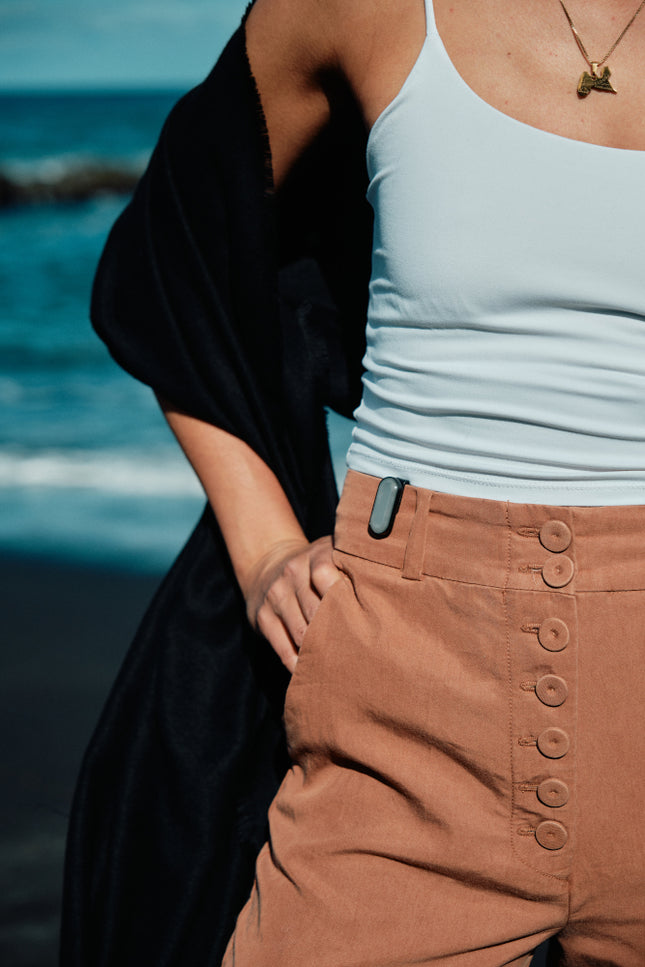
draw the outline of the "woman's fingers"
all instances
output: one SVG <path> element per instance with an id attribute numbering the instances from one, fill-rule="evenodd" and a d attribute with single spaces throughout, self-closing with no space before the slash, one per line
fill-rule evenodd
<path id="1" fill-rule="evenodd" d="M 295 589 L 295 592 L 306 626 L 312 621 L 321 601 L 321 596 L 317 591 L 312 588 L 311 583 Z"/>
<path id="2" fill-rule="evenodd" d="M 267 639 L 287 668 L 292 672 L 307 628 L 319 607 L 322 597 L 339 577 L 339 572 L 332 560 L 333 551 L 331 537 L 324 537 L 310 544 L 295 546 L 291 544 L 274 549 L 256 569 L 246 595 L 249 617 L 252 623 Z"/>
<path id="3" fill-rule="evenodd" d="M 257 628 L 270 644 L 291 675 L 296 667 L 298 653 L 293 641 L 278 616 L 269 609 L 261 609 L 258 615 Z"/>
<path id="4" fill-rule="evenodd" d="M 333 561 L 333 546 L 331 537 L 323 537 L 311 545 L 312 551 L 310 557 L 310 585 L 318 594 L 320 599 L 339 578 L 340 572 Z"/>
<path id="5" fill-rule="evenodd" d="M 308 624 L 308 620 L 301 607 L 296 590 L 287 575 L 283 574 L 272 584 L 267 593 L 262 610 L 269 609 L 280 619 L 297 650 L 300 648 Z"/>

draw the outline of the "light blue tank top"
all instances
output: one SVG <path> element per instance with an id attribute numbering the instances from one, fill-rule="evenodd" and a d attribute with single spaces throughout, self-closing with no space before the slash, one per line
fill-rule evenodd
<path id="1" fill-rule="evenodd" d="M 426 0 L 427 34 L 423 48 L 401 91 L 375 122 L 368 141 L 369 198 L 375 217 L 363 398 L 358 410 L 347 465 L 370 475 L 403 477 L 416 485 L 461 495 L 537 503 L 592 505 L 645 503 L 645 152 L 610 148 L 572 140 L 534 128 L 499 112 L 472 91 L 456 71 L 435 28 L 432 0 Z"/>

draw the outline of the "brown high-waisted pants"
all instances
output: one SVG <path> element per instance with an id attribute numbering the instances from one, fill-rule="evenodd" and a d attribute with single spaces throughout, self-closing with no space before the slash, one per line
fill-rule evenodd
<path id="1" fill-rule="evenodd" d="M 366 528 L 378 480 L 350 471 L 338 509 L 334 558 L 343 575 L 326 595 L 307 633 L 286 700 L 285 721 L 293 764 L 270 810 L 271 839 L 259 855 L 256 882 L 223 961 L 229 967 L 388 967 L 434 964 L 476 967 L 529 964 L 531 951 L 545 938 L 557 934 L 558 963 L 588 967 L 643 967 L 645 963 L 645 714 L 645 507 L 552 507 L 456 497 L 407 486 L 390 537 L 372 539 Z"/>

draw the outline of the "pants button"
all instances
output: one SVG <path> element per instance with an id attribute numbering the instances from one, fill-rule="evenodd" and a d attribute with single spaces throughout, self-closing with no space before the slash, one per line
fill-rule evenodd
<path id="1" fill-rule="evenodd" d="M 568 839 L 568 833 L 565 827 L 561 823 L 551 820 L 547 820 L 540 823 L 535 832 L 536 839 L 543 848 L 551 850 L 558 850 L 564 847 Z"/>
<path id="2" fill-rule="evenodd" d="M 565 551 L 571 542 L 571 532 L 563 520 L 548 520 L 540 528 L 540 544 L 548 550 L 560 555 L 561 551 Z"/>
<path id="3" fill-rule="evenodd" d="M 549 520 L 543 524 L 539 531 L 539 540 L 543 547 L 550 551 L 557 553 L 564 551 L 571 545 L 572 535 L 568 525 L 562 521 L 556 520 Z"/>
<path id="4" fill-rule="evenodd" d="M 547 674 L 542 677 L 537 681 L 536 688 L 536 694 L 539 700 L 544 704 L 551 707 L 557 707 L 562 705 L 568 697 L 568 688 L 566 682 L 561 678 L 555 675 Z"/>
<path id="5" fill-rule="evenodd" d="M 569 631 L 565 622 L 557 618 L 546 618 L 540 625 L 538 631 L 538 639 L 541 645 L 547 650 L 554 652 L 558 652 L 563 650 L 567 647 L 569 640 Z"/>
<path id="6" fill-rule="evenodd" d="M 537 798 L 545 805 L 551 807 L 560 807 L 566 805 L 569 799 L 569 790 L 567 785 L 562 781 L 554 778 L 550 778 L 540 783 L 537 790 Z"/>
<path id="7" fill-rule="evenodd" d="M 574 566 L 573 562 L 569 557 L 562 555 L 548 560 L 544 565 L 542 569 L 542 575 L 543 579 L 548 586 L 554 588 L 560 588 L 566 586 L 572 579 L 574 575 Z"/>
<path id="8" fill-rule="evenodd" d="M 570 740 L 568 734 L 562 729 L 555 727 L 550 727 L 541 732 L 537 739 L 537 746 L 540 752 L 546 757 L 554 759 L 562 758 L 568 751 L 570 747 Z"/>

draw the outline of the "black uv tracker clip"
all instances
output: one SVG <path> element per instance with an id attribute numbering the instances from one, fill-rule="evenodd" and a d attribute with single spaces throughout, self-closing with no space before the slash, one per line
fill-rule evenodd
<path id="1" fill-rule="evenodd" d="M 403 491 L 407 481 L 393 477 L 385 477 L 379 483 L 373 503 L 368 525 L 368 531 L 373 538 L 380 539 L 388 536 L 391 531 L 402 497 Z"/>

